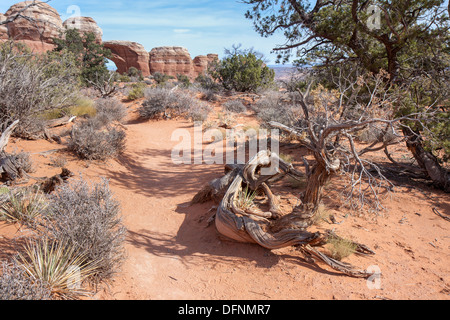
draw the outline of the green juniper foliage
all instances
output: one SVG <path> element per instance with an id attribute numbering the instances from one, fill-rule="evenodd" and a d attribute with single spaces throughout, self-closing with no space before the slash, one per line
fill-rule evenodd
<path id="1" fill-rule="evenodd" d="M 208 70 L 213 79 L 219 82 L 227 90 L 234 90 L 240 92 L 254 92 L 259 89 L 268 87 L 272 85 L 274 80 L 275 72 L 265 65 L 261 55 L 251 49 L 247 50 L 241 50 L 239 46 L 234 46 L 232 51 L 226 49 L 227 57 L 220 61 L 213 62 Z"/>
<path id="2" fill-rule="evenodd" d="M 100 44 L 96 43 L 94 33 L 87 33 L 81 34 L 77 29 L 68 29 L 58 38 L 52 39 L 57 47 L 53 50 L 58 52 L 64 50 L 66 50 L 73 53 L 76 58 L 77 64 L 81 71 L 81 79 L 84 84 L 88 84 L 88 81 L 95 81 L 98 77 L 109 73 L 106 65 L 107 59 L 111 57 L 111 51 L 105 48 Z"/>

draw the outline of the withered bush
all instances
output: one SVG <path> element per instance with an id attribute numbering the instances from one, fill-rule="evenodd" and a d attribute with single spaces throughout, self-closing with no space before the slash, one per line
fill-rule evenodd
<path id="1" fill-rule="evenodd" d="M 23 46 L 9 42 L 0 45 L 0 123 L 9 124 L 16 120 L 21 120 L 15 131 L 15 135 L 27 138 L 33 138 L 40 135 L 45 125 L 43 115 L 48 111 L 68 107 L 76 91 L 79 71 L 76 67 L 73 55 L 67 52 L 57 53 L 53 52 L 40 56 L 32 54 Z"/>
<path id="2" fill-rule="evenodd" d="M 102 98 L 95 101 L 95 108 L 97 112 L 95 117 L 99 121 L 101 125 L 105 126 L 113 122 L 122 122 L 125 117 L 126 117 L 127 113 L 127 109 L 118 99 L 114 98 Z"/>
<path id="3" fill-rule="evenodd" d="M 45 282 L 30 278 L 23 268 L 16 262 L 3 262 L 0 274 L 0 300 L 49 300 L 51 297 L 51 291 Z"/>
<path id="4" fill-rule="evenodd" d="M 209 113 L 209 108 L 205 107 L 201 102 L 192 97 L 187 93 L 181 91 L 162 88 L 150 88 L 145 91 L 146 99 L 138 110 L 141 118 L 146 119 L 172 118 L 173 117 L 184 115 L 191 117 L 190 114 L 197 118 L 198 111 Z"/>
<path id="5" fill-rule="evenodd" d="M 105 179 L 90 186 L 84 179 L 79 179 L 58 188 L 56 193 L 50 196 L 50 202 L 44 226 L 44 233 L 55 239 L 64 240 L 67 244 L 83 254 L 89 262 L 96 266 L 96 274 L 90 279 L 96 282 L 109 281 L 119 270 L 124 258 L 124 244 L 126 229 L 122 223 L 120 211 L 120 204 L 115 198 L 109 186 L 109 182 Z"/>
<path id="6" fill-rule="evenodd" d="M 113 127 L 106 129 L 99 129 L 99 125 L 94 118 L 80 124 L 74 127 L 73 127 L 70 138 L 68 142 L 68 149 L 76 153 L 80 158 L 88 160 L 105 160 L 117 157 L 125 148 L 125 143 L 126 135 L 124 131 Z"/>

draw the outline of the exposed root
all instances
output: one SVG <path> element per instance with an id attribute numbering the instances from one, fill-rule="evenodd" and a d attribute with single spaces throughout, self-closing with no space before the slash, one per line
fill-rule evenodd
<path id="1" fill-rule="evenodd" d="M 320 260 L 334 269 L 354 277 L 367 277 L 371 275 L 348 264 L 333 259 L 313 248 L 313 246 L 323 245 L 329 237 L 339 237 L 331 231 L 324 235 L 317 232 L 312 233 L 305 230 L 311 225 L 317 208 L 307 203 L 293 209 L 291 213 L 287 214 L 282 211 L 278 199 L 271 191 L 269 185 L 270 181 L 289 175 L 298 177 L 303 175 L 270 151 L 261 151 L 244 166 L 233 165 L 226 168 L 224 177 L 212 181 L 197 194 L 192 201 L 193 203 L 204 202 L 211 200 L 220 201 L 215 218 L 216 229 L 223 235 L 238 242 L 254 243 L 271 250 L 292 246 L 297 246 L 305 253 Z M 268 200 L 269 210 L 265 211 L 253 205 L 244 208 L 239 206 L 239 193 L 242 192 L 244 186 L 254 191 L 261 191 Z M 375 254 L 372 250 L 361 244 L 355 243 L 356 251 L 361 254 Z M 270 174 L 262 175 L 262 168 L 270 168 L 275 160 L 279 165 L 273 167 Z"/>

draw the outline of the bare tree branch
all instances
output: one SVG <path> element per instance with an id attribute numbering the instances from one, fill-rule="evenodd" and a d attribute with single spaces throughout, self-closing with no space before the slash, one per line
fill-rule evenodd
<path id="1" fill-rule="evenodd" d="M 47 3 L 51 1 L 52 0 L 40 1 L 34 0 L 29 4 L 24 7 L 15 14 L 11 16 L 10 16 L 5 20 L 1 22 L 0 21 L 0 25 L 5 25 L 14 21 L 18 19 L 19 18 L 23 18 L 29 21 L 35 21 L 35 20 L 27 16 L 24 16 L 23 13 L 27 10 L 32 7 L 37 6 L 43 3 Z"/>

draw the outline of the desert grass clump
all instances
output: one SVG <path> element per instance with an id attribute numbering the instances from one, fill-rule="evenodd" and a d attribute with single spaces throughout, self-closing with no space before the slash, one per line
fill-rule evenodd
<path id="1" fill-rule="evenodd" d="M 83 116 L 88 115 L 86 116 L 92 117 L 96 115 L 95 101 L 92 99 L 86 96 L 80 94 L 80 95 L 76 96 L 73 100 L 72 106 L 68 109 L 67 114 L 73 116 Z"/>
<path id="2" fill-rule="evenodd" d="M 41 239 L 36 239 L 28 240 L 23 249 L 15 259 L 19 265 L 23 268 L 33 283 L 37 281 L 47 284 L 51 292 L 52 297 L 56 299 L 75 299 L 82 295 L 86 295 L 89 293 L 82 286 L 83 282 L 96 274 L 96 266 L 94 261 L 89 261 L 86 254 L 76 249 L 76 247 L 65 242 L 47 238 Z"/>
<path id="3" fill-rule="evenodd" d="M 332 215 L 332 214 L 326 206 L 322 203 L 321 202 L 318 206 L 316 213 L 312 221 L 313 223 L 313 225 L 319 225 L 323 223 L 324 221 L 328 221 L 328 220 Z"/>
<path id="4" fill-rule="evenodd" d="M 223 109 L 230 112 L 237 113 L 243 113 L 247 111 L 247 109 L 243 103 L 241 101 L 237 100 L 232 100 L 225 102 L 223 105 Z"/>
<path id="5" fill-rule="evenodd" d="M 38 189 L 32 188 L 20 188 L 16 189 L 11 189 L 4 193 L 0 205 L 0 219 L 12 223 L 18 223 L 29 226 L 34 226 L 37 220 L 46 210 L 48 206 L 48 202 L 45 196 Z"/>
<path id="6" fill-rule="evenodd" d="M 92 121 L 86 121 L 80 125 L 73 127 L 70 138 L 68 142 L 68 149 L 77 154 L 81 159 L 90 160 L 97 160 L 104 161 L 111 158 L 115 158 L 121 154 L 125 148 L 125 143 L 126 135 L 124 131 L 116 128 L 102 129 L 98 130 L 98 125 Z"/>
<path id="7" fill-rule="evenodd" d="M 356 252 L 357 246 L 357 244 L 356 244 L 350 240 L 338 237 L 334 237 L 332 236 L 327 239 L 328 248 L 330 255 L 333 259 L 339 260 L 339 261 L 347 257 Z"/>
<path id="8" fill-rule="evenodd" d="M 0 300 L 51 300 L 51 291 L 47 283 L 38 279 L 31 278 L 22 265 L 13 260 L 12 262 L 2 262 L 2 266 L 0 274 Z"/>
<path id="9" fill-rule="evenodd" d="M 98 183 L 94 183 L 91 187 L 84 179 L 79 179 L 58 188 L 56 193 L 51 195 L 48 213 L 45 217 L 44 230 L 45 234 L 50 236 L 54 239 L 64 239 L 66 245 L 72 247 L 86 258 L 86 262 L 96 266 L 95 274 L 90 276 L 90 280 L 96 283 L 111 280 L 114 274 L 119 271 L 124 258 L 124 244 L 126 229 L 122 223 L 120 211 L 120 204 L 114 197 L 110 189 L 108 181 L 104 179 Z"/>
<path id="10" fill-rule="evenodd" d="M 254 205 L 254 202 L 253 202 L 257 195 L 256 191 L 252 191 L 246 186 L 245 188 L 241 189 L 238 193 L 237 201 L 236 203 L 238 208 L 243 209 L 241 210 L 246 210 L 250 208 Z"/>

